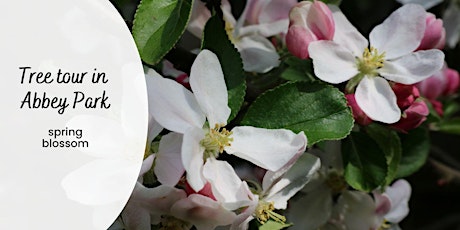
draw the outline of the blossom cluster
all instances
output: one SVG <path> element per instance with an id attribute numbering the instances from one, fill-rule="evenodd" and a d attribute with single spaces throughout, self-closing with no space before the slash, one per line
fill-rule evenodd
<path id="1" fill-rule="evenodd" d="M 136 186 L 125 208 L 110 229 L 303 229 L 399 229 L 398 223 L 408 215 L 411 186 L 402 178 L 413 173 L 423 164 L 426 157 L 420 156 L 420 166 L 409 167 L 402 160 L 405 149 L 402 136 L 431 129 L 441 130 L 450 118 L 444 114 L 443 104 L 456 96 L 460 82 L 459 72 L 448 67 L 442 50 L 446 42 L 446 33 L 442 21 L 419 5 L 407 4 L 397 9 L 371 31 L 368 39 L 359 32 L 336 5 L 328 5 L 320 1 L 272 0 L 248 0 L 236 20 L 230 1 L 197 1 L 189 9 L 190 20 L 182 26 L 203 42 L 200 50 L 186 51 L 194 57 L 189 69 L 178 66 L 178 62 L 165 55 L 169 49 L 154 59 L 141 55 L 146 63 L 146 78 L 149 101 L 150 122 L 144 161 Z M 147 4 L 140 4 L 135 23 L 146 23 L 142 18 Z M 143 25 L 135 25 L 133 33 L 139 45 L 147 35 L 135 36 Z"/>

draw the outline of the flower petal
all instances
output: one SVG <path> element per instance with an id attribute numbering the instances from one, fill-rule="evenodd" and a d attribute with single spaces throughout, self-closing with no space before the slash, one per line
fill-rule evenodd
<path id="1" fill-rule="evenodd" d="M 373 120 L 378 121 L 389 124 L 397 122 L 401 116 L 401 112 L 396 102 L 396 97 L 389 84 L 386 80 L 380 77 L 371 77 L 365 76 L 358 85 L 356 89 L 355 98 L 357 103 L 366 114 L 368 116 Z"/>
<path id="2" fill-rule="evenodd" d="M 217 124 L 227 124 L 227 120 L 230 115 L 231 111 L 228 105 L 228 95 L 223 73 L 219 60 L 215 54 L 208 50 L 202 50 L 198 55 L 191 68 L 190 81 L 191 87 L 199 105 L 206 115 L 211 128 L 213 128 Z"/>
<path id="3" fill-rule="evenodd" d="M 304 153 L 283 177 L 270 187 L 268 191 L 263 190 L 265 191 L 264 201 L 274 202 L 275 209 L 287 209 L 287 201 L 305 186 L 305 184 L 309 182 L 312 177 L 319 169 L 321 164 L 319 158 L 310 154 Z"/>
<path id="4" fill-rule="evenodd" d="M 176 217 L 180 219 L 191 223 L 195 225 L 198 230 L 204 230 L 213 229 L 218 226 L 228 225 L 232 223 L 236 218 L 236 214 L 232 212 L 227 210 L 223 207 L 217 202 L 208 197 L 197 194 L 193 194 L 188 197 L 184 199 L 180 200 L 173 205 L 171 209 L 171 214 Z"/>
<path id="5" fill-rule="evenodd" d="M 148 128 L 147 143 L 150 144 L 155 138 L 163 129 L 163 127 L 152 117 L 154 116 L 150 116 L 149 121 Z"/>
<path id="6" fill-rule="evenodd" d="M 373 229 L 376 227 L 377 219 L 374 212 L 375 210 L 375 205 L 373 200 L 371 196 L 365 193 L 358 191 L 345 191 L 338 199 L 336 206 L 334 208 L 334 217 L 338 220 L 343 220 L 348 229 Z"/>
<path id="7" fill-rule="evenodd" d="M 206 118 L 204 113 L 201 110 L 194 96 L 191 92 L 175 81 L 164 78 L 153 70 L 151 70 L 146 76 L 146 80 L 149 98 L 149 108 L 156 121 L 169 130 L 180 133 L 184 133 L 191 126 L 202 128 Z"/>
<path id="8" fill-rule="evenodd" d="M 446 41 L 450 48 L 455 48 L 455 47 L 458 42 L 460 38 L 460 8 L 455 2 L 451 2 L 450 4 L 445 11 L 443 17 L 444 26 L 446 30 Z"/>
<path id="9" fill-rule="evenodd" d="M 289 15 L 289 12 L 292 7 L 297 4 L 297 0 L 272 0 L 268 1 L 264 1 L 267 2 L 261 10 L 258 18 L 259 23 L 264 23 L 277 21 L 285 19 L 288 19 Z M 263 1 L 257 1 L 257 0 L 254 2 L 265 2 Z"/>
<path id="10" fill-rule="evenodd" d="M 368 42 L 366 38 L 352 25 L 338 7 L 333 5 L 328 5 L 333 13 L 333 15 L 335 26 L 335 31 L 333 41 L 337 43 L 346 48 L 352 52 L 354 56 L 359 57 L 363 55 L 364 49 L 368 47 Z"/>
<path id="11" fill-rule="evenodd" d="M 200 141 L 204 138 L 204 133 L 202 129 L 192 128 L 184 132 L 182 145 L 181 149 L 183 165 L 187 174 L 187 181 L 194 191 L 199 191 L 205 186 L 206 182 L 202 175 L 202 169 L 204 162 L 203 155 L 204 151 L 204 147 L 200 145 Z"/>
<path id="12" fill-rule="evenodd" d="M 289 20 L 287 19 L 283 19 L 285 20 L 280 20 L 272 22 L 263 23 L 263 24 L 250 25 L 240 28 L 238 36 L 240 38 L 245 36 L 256 35 L 260 35 L 264 37 L 269 37 L 277 35 L 281 33 L 286 33 L 288 29 L 289 24 Z"/>
<path id="13" fill-rule="evenodd" d="M 443 67 L 444 61 L 444 55 L 442 51 L 435 49 L 425 50 L 419 51 L 406 55 L 394 60 L 384 62 L 384 66 L 378 70 L 379 74 L 387 79 L 395 82 L 404 84 L 408 85 L 417 83 L 431 76 L 437 72 Z"/>
<path id="14" fill-rule="evenodd" d="M 391 202 L 391 208 L 390 212 L 384 217 L 389 221 L 393 223 L 398 223 L 408 215 L 409 211 L 408 203 L 411 195 L 411 186 L 407 181 L 403 180 L 398 180 L 391 186 L 386 189 L 385 193 L 389 198 Z"/>
<path id="15" fill-rule="evenodd" d="M 402 4 L 407 4 L 411 3 L 416 4 L 420 4 L 424 9 L 428 9 L 442 2 L 444 0 L 398 0 L 396 1 Z"/>
<path id="16" fill-rule="evenodd" d="M 203 174 L 206 179 L 211 183 L 213 194 L 217 200 L 217 201 L 221 202 L 224 207 L 229 210 L 235 210 L 244 206 L 246 206 L 251 202 L 248 197 L 252 194 L 247 185 L 246 182 L 242 182 L 235 172 L 231 165 L 225 161 L 219 161 L 215 159 L 208 159 L 203 168 Z"/>
<path id="17" fill-rule="evenodd" d="M 375 27 L 370 33 L 369 38 L 371 46 L 377 49 L 380 53 L 385 52 L 385 57 L 387 60 L 397 58 L 410 53 L 416 49 L 419 46 L 424 34 L 426 25 L 426 11 L 419 5 L 409 4 L 401 7 L 395 11 L 381 24 Z"/>
<path id="18" fill-rule="evenodd" d="M 308 48 L 310 56 L 313 61 L 315 75 L 323 81 L 335 84 L 340 83 L 346 81 L 350 79 L 354 76 L 359 73 L 355 63 L 356 61 L 355 57 L 349 50 L 342 46 L 334 42 L 330 41 L 317 41 L 310 43 L 309 48 Z"/>
<path id="19" fill-rule="evenodd" d="M 178 183 L 183 174 L 185 170 L 182 161 L 181 154 L 182 138 L 182 134 L 172 132 L 162 137 L 159 146 L 159 150 L 156 156 L 156 162 L 154 170 L 156 176 L 159 182 L 165 185 L 174 186 Z"/>
<path id="20" fill-rule="evenodd" d="M 240 53 L 243 61 L 243 66 L 245 71 L 252 72 L 265 73 L 278 66 L 279 64 L 279 56 L 275 48 L 271 42 L 266 38 L 259 35 L 251 35 L 247 36 L 239 37 L 239 41 L 235 45 Z"/>
<path id="21" fill-rule="evenodd" d="M 295 202 L 290 203 L 290 207 L 288 210 L 287 218 L 295 224 L 289 229 L 295 230 L 317 229 L 327 222 L 331 215 L 332 211 L 333 203 L 332 196 L 331 192 L 325 184 L 320 185 L 322 186 L 316 189 L 309 192 Z"/>
<path id="22" fill-rule="evenodd" d="M 232 154 L 249 161 L 263 168 L 273 171 L 277 171 L 294 157 L 297 153 L 303 149 L 306 144 L 306 138 L 303 132 L 296 134 L 289 130 L 281 129 L 267 129 L 244 126 L 232 128 L 233 138 L 234 139 L 230 146 L 225 148 L 227 153 Z"/>

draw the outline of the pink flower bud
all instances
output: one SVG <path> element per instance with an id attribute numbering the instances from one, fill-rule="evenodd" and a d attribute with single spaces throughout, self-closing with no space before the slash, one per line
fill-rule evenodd
<path id="1" fill-rule="evenodd" d="M 311 42 L 321 40 L 330 40 L 333 38 L 335 30 L 335 24 L 330 10 L 327 5 L 320 1 L 308 2 L 310 1 L 302 1 L 294 6 L 291 10 L 289 15 L 290 23 L 286 39 L 287 48 L 293 55 L 302 59 L 307 59 L 309 56 L 308 47 Z"/>
<path id="2" fill-rule="evenodd" d="M 407 133 L 408 131 L 413 129 L 419 126 L 426 120 L 426 116 L 429 114 L 429 110 L 425 102 L 420 100 L 413 102 L 404 112 L 400 120 L 397 123 L 390 125 L 394 128 L 404 133 Z"/>
<path id="3" fill-rule="evenodd" d="M 460 84 L 460 77 L 458 71 L 457 71 L 453 69 L 447 68 L 443 71 L 444 73 L 445 78 L 446 76 L 446 85 L 443 95 L 448 96 L 454 94 L 458 91 Z"/>
<path id="4" fill-rule="evenodd" d="M 354 118 L 356 123 L 364 126 L 368 125 L 373 122 L 372 121 L 361 109 L 356 102 L 354 94 L 347 94 L 345 96 L 347 100 L 348 105 L 351 107 L 353 115 Z"/>
<path id="5" fill-rule="evenodd" d="M 443 106 L 441 102 L 436 100 L 430 100 L 430 104 L 431 103 L 433 108 L 438 114 L 438 115 L 442 117 L 444 112 L 443 110 Z"/>
<path id="6" fill-rule="evenodd" d="M 427 13 L 426 16 L 426 27 L 424 35 L 420 44 L 417 50 L 439 49 L 443 49 L 445 44 L 446 36 L 446 32 L 444 27 L 443 26 L 443 21 L 440 19 L 436 19 L 435 15 L 431 13 Z"/>
<path id="7" fill-rule="evenodd" d="M 444 76 L 444 72 L 445 71 L 441 70 L 432 76 L 418 83 L 416 86 L 420 91 L 421 95 L 428 99 L 433 100 L 437 98 L 442 94 L 446 87 L 446 80 Z"/>
<path id="8" fill-rule="evenodd" d="M 432 76 L 419 83 L 416 85 L 419 90 L 424 97 L 430 100 L 434 100 L 441 96 L 448 96 L 453 94 L 457 92 L 460 85 L 460 79 L 459 74 L 456 70 L 448 68 L 445 64 L 444 68 Z"/>
<path id="9" fill-rule="evenodd" d="M 402 111 L 406 109 L 419 97 L 420 97 L 420 94 L 417 88 L 413 85 L 406 85 L 397 83 L 392 86 L 392 88 L 397 98 L 397 102 L 398 106 Z"/>

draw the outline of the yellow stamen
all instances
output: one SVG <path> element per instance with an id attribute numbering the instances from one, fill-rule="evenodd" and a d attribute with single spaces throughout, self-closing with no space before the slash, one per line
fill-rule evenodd
<path id="1" fill-rule="evenodd" d="M 383 67 L 384 65 L 385 52 L 379 54 L 377 49 L 373 47 L 369 47 L 371 48 L 366 48 L 363 53 L 363 57 L 362 58 L 358 60 L 357 67 L 358 65 L 358 69 L 363 75 L 372 76 L 376 76 L 377 74 L 376 70 Z"/>
<path id="2" fill-rule="evenodd" d="M 232 132 L 227 130 L 221 127 L 224 125 L 218 125 L 216 124 L 214 128 L 215 129 L 210 129 L 208 133 L 206 134 L 204 139 L 201 140 L 200 144 L 205 148 L 204 155 L 204 160 L 205 160 L 210 157 L 214 157 L 215 158 L 221 153 L 223 153 L 225 147 L 230 146 L 233 139 L 231 136 Z"/>
<path id="3" fill-rule="evenodd" d="M 262 224 L 266 222 L 271 219 L 275 221 L 280 223 L 285 224 L 286 220 L 286 218 L 278 213 L 274 212 L 275 208 L 273 202 L 269 202 L 263 201 L 261 200 L 256 208 L 255 213 L 255 215 L 258 221 Z"/>

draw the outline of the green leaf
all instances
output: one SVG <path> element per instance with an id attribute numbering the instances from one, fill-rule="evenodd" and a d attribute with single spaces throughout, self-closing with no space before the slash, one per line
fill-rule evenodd
<path id="1" fill-rule="evenodd" d="M 379 145 L 370 137 L 363 133 L 357 132 L 353 132 L 343 141 L 342 150 L 344 166 L 344 175 L 347 182 L 350 186 L 357 190 L 369 192 L 375 189 L 385 183 L 388 170 L 387 161 L 385 157 L 385 153 L 380 149 Z"/>
<path id="2" fill-rule="evenodd" d="M 315 79 L 314 75 L 312 74 L 313 72 L 313 67 L 312 63 L 310 59 L 306 60 L 303 60 L 292 56 L 286 59 L 285 64 L 289 66 L 282 72 L 281 77 L 282 78 L 286 80 L 293 81 L 311 81 Z"/>
<path id="3" fill-rule="evenodd" d="M 460 135 L 460 118 L 453 118 L 453 119 L 440 122 L 437 127 L 438 131 L 439 131 L 452 134 Z"/>
<path id="4" fill-rule="evenodd" d="M 268 91 L 258 97 L 254 103 L 249 108 L 247 113 L 243 119 L 242 124 L 252 126 L 272 129 L 285 128 L 297 132 L 304 131 L 308 139 L 309 146 L 323 140 L 335 140 L 344 138 L 349 134 L 353 126 L 353 118 L 350 110 L 346 103 L 344 96 L 337 88 L 322 83 L 312 82 L 290 82 Z"/>
<path id="5" fill-rule="evenodd" d="M 190 17 L 193 1 L 194 0 L 142 0 L 137 9 L 134 20 L 134 24 L 132 30 L 133 36 L 138 48 L 141 57 L 143 61 L 149 64 L 154 65 L 160 61 L 173 47 L 177 42 L 185 30 L 187 24 Z"/>
<path id="6" fill-rule="evenodd" d="M 293 224 L 285 224 L 270 220 L 269 219 L 266 223 L 260 226 L 259 225 L 259 230 L 278 230 L 283 229 L 292 225 Z"/>
<path id="7" fill-rule="evenodd" d="M 400 163 L 402 151 L 401 142 L 399 137 L 395 131 L 383 126 L 376 124 L 372 124 L 368 126 L 367 125 L 366 130 L 370 137 L 375 141 L 376 141 L 380 148 L 385 154 L 386 162 L 388 166 L 388 170 L 385 182 L 383 186 L 389 185 L 395 179 L 397 171 L 398 171 L 398 167 Z"/>
<path id="8" fill-rule="evenodd" d="M 242 60 L 237 50 L 228 38 L 228 36 L 225 30 L 225 23 L 216 15 L 209 19 L 204 29 L 204 35 L 202 49 L 208 49 L 216 54 L 221 64 L 227 86 L 229 99 L 228 104 L 232 111 L 230 116 L 229 121 L 235 117 L 239 111 L 244 100 L 246 88 L 245 75 L 243 68 Z"/>
<path id="9" fill-rule="evenodd" d="M 398 166 L 397 178 L 407 177 L 420 169 L 425 163 L 429 155 L 430 147 L 429 133 L 427 129 L 420 127 L 419 128 L 412 130 L 407 134 L 402 134 L 400 135 L 402 146 L 402 156 L 399 167 Z"/>
<path id="10" fill-rule="evenodd" d="M 443 117 L 444 119 L 449 118 L 454 115 L 459 111 L 460 111 L 460 105 L 455 101 L 449 101 L 445 103 L 444 104 L 444 113 Z"/>

